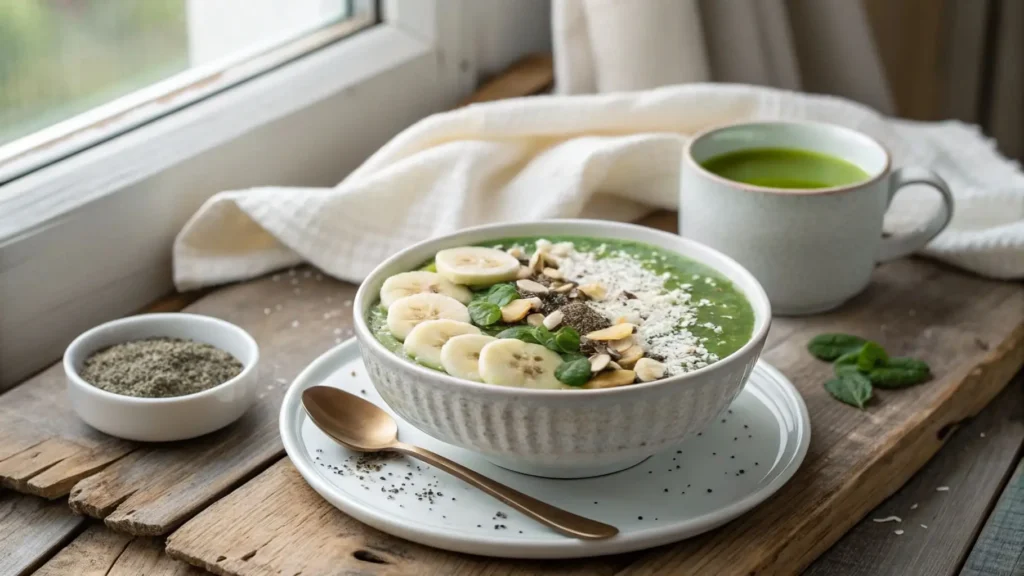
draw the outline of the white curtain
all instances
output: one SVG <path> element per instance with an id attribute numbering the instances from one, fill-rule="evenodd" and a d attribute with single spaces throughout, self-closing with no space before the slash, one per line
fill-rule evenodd
<path id="1" fill-rule="evenodd" d="M 640 90 L 671 84 L 714 81 L 744 83 L 845 96 L 888 114 L 893 113 L 893 102 L 862 3 L 848 0 L 809 0 L 796 2 L 781 0 L 553 0 L 553 38 L 557 93 L 570 94 Z"/>
<path id="2" fill-rule="evenodd" d="M 564 95 L 642 90 L 672 84 L 712 81 L 742 83 L 847 97 L 886 114 L 924 120 L 956 119 L 980 125 L 985 133 L 996 139 L 1003 155 L 1024 160 L 1024 0 L 937 0 L 917 6 L 922 20 L 943 22 L 937 37 L 924 41 L 935 51 L 931 58 L 913 62 L 888 35 L 889 52 L 881 55 L 874 34 L 898 34 L 916 21 L 913 9 L 874 2 L 870 19 L 865 0 L 551 0 L 556 91 Z M 929 82 L 915 87 L 927 92 L 929 104 L 920 107 L 920 93 L 898 104 L 886 79 L 908 72 L 908 66 L 926 66 Z M 889 21 L 884 31 L 871 28 L 880 19 Z M 885 61 L 894 66 L 887 71 Z"/>

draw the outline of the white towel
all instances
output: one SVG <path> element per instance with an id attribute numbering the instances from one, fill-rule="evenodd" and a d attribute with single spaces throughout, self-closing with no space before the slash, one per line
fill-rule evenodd
<path id="1" fill-rule="evenodd" d="M 174 246 L 174 278 L 180 290 L 246 279 L 306 260 L 339 279 L 358 282 L 386 257 L 416 242 L 476 224 L 578 216 L 632 221 L 652 209 L 687 209 L 677 205 L 681 153 L 689 136 L 707 127 L 744 120 L 801 119 L 831 122 L 860 130 L 878 139 L 892 151 L 895 165 L 919 164 L 937 171 L 950 185 L 956 198 L 956 214 L 949 228 L 928 245 L 924 254 L 983 275 L 1002 279 L 1024 278 L 1024 177 L 1017 164 L 1004 158 L 976 128 L 956 122 L 914 123 L 886 118 L 868 108 L 846 100 L 743 85 L 693 84 L 642 92 L 583 96 L 534 97 L 480 104 L 428 117 L 400 133 L 335 188 L 258 188 L 220 193 L 208 200 L 179 233 Z M 886 221 L 887 228 L 919 224 L 938 199 L 931 191 L 908 190 L 898 197 Z"/>

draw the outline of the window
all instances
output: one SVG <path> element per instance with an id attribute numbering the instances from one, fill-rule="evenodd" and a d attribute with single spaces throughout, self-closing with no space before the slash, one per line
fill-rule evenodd
<path id="1" fill-rule="evenodd" d="M 376 22 L 376 4 L 368 0 L 0 0 L 0 184 L 6 181 L 274 67 L 281 63 Z"/>
<path id="2" fill-rule="evenodd" d="M 20 109 L 16 117 L 0 104 L 0 146 L 8 151 L 34 137 L 39 140 L 5 165 L 0 155 L 0 391 L 53 362 L 76 335 L 100 322 L 135 312 L 172 290 L 170 253 L 175 235 L 201 204 L 217 192 L 259 186 L 333 186 L 396 133 L 425 116 L 455 106 L 476 87 L 478 75 L 496 72 L 524 55 L 550 51 L 549 0 L 177 0 L 0 0 L 0 93 L 12 79 L 22 83 L 33 69 L 12 71 L 10 13 L 41 8 L 56 10 L 55 18 L 85 18 L 80 11 L 97 10 L 116 21 L 153 4 L 180 15 L 126 27 L 133 32 L 99 34 L 107 53 L 138 52 L 94 85 L 90 96 L 48 99 L 47 106 Z M 51 34 L 17 42 L 66 58 L 69 79 L 86 66 L 82 51 L 37 46 L 48 43 L 67 48 L 74 34 L 95 33 L 76 20 Z M 189 22 L 192 8 L 211 11 L 198 22 Z M 41 138 L 71 124 L 78 127 L 60 137 Z M 192 63 L 193 50 L 210 58 Z M 179 23 L 178 32 L 168 31 L 168 20 Z M 306 6 L 304 19 L 293 14 Z"/>

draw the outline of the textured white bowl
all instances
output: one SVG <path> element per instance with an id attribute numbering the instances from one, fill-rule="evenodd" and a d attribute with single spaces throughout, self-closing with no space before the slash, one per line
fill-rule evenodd
<path id="1" fill-rule="evenodd" d="M 423 242 L 400 252 L 380 265 L 364 281 L 355 297 L 355 332 L 365 364 L 378 392 L 392 409 L 417 428 L 445 442 L 479 452 L 494 463 L 519 472 L 550 477 L 584 477 L 614 472 L 633 465 L 701 430 L 736 398 L 754 367 L 767 336 L 771 318 L 770 305 L 764 291 L 751 274 L 732 259 L 699 243 L 645 227 L 601 221 L 575 220 L 552 220 L 539 222 L 480 226 Z M 378 299 L 380 287 L 389 276 L 419 267 L 441 249 L 510 237 L 563 235 L 628 240 L 650 244 L 704 264 L 730 279 L 749 301 L 755 316 L 752 338 L 741 349 L 711 365 L 691 373 L 647 383 L 602 390 L 531 390 L 489 385 L 455 378 L 396 356 L 375 339 L 366 321 L 366 314 Z"/>
<path id="2" fill-rule="evenodd" d="M 244 329 L 225 321 L 207 316 L 181 313 L 139 315 L 113 321 L 92 328 L 75 339 L 66 350 L 63 361 L 72 407 L 81 419 L 94 428 L 110 435 L 130 440 L 155 442 L 181 440 L 200 436 L 224 427 L 241 417 L 253 403 L 257 394 L 256 366 L 259 359 L 258 345 Z M 198 393 L 170 398 L 140 398 L 111 393 L 91 385 L 80 377 L 78 373 L 86 358 L 98 350 L 129 341 L 158 337 L 188 339 L 212 345 L 231 354 L 243 364 L 242 372 L 224 383 Z"/>

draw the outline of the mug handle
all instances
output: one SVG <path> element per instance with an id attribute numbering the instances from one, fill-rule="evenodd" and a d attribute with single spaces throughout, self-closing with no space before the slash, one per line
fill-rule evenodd
<path id="1" fill-rule="evenodd" d="M 924 227 L 904 234 L 898 234 L 882 239 L 878 257 L 878 262 L 885 262 L 907 256 L 921 249 L 948 225 L 953 215 L 954 201 L 947 183 L 939 176 L 930 170 L 919 167 L 911 166 L 902 168 L 893 173 L 889 189 L 888 205 L 903 186 L 918 184 L 929 185 L 941 194 L 944 206 L 938 214 L 933 215 Z"/>

